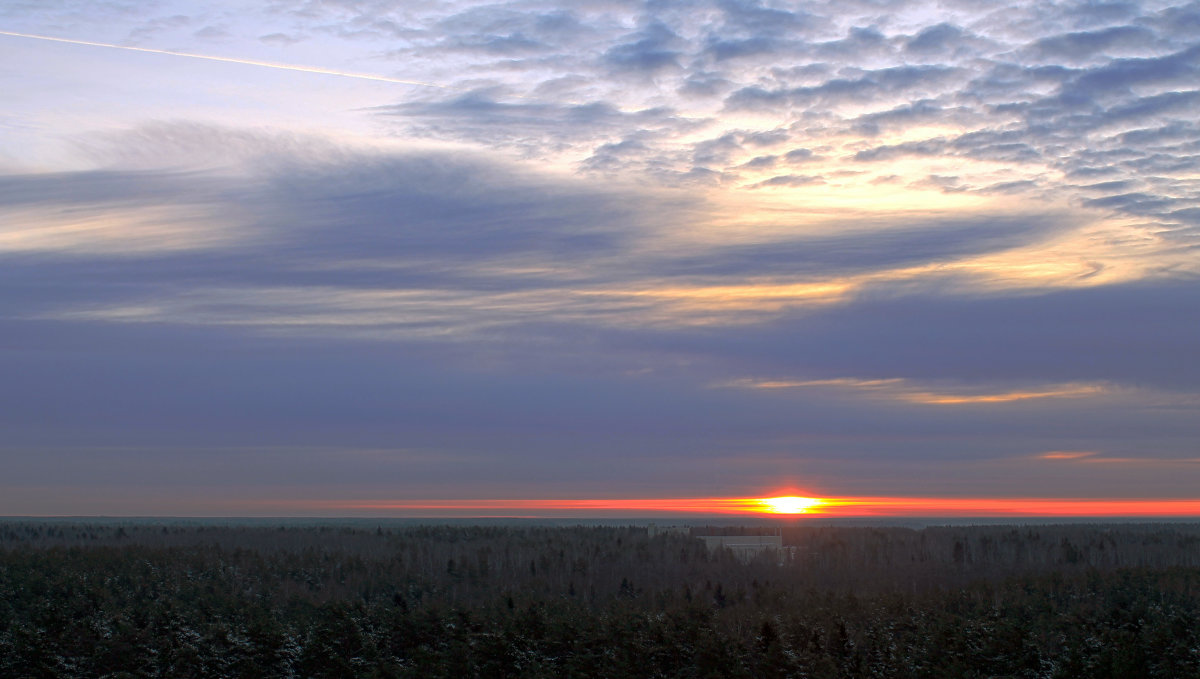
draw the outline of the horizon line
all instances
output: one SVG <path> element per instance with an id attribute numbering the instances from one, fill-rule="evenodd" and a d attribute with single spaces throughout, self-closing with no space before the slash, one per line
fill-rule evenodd
<path id="1" fill-rule="evenodd" d="M 861 496 L 839 498 L 783 495 L 757 498 L 710 497 L 672 498 L 511 499 L 446 499 L 266 500 L 230 501 L 194 512 L 156 514 L 141 508 L 127 512 L 40 514 L 13 514 L 11 518 L 338 518 L 566 520 L 680 519 L 708 517 L 726 519 L 740 517 L 764 520 L 881 519 L 1070 519 L 1128 519 L 1147 518 L 1200 519 L 1200 498 L 974 498 Z"/>

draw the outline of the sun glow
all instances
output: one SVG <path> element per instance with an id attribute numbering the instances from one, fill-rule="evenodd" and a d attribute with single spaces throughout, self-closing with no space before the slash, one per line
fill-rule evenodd
<path id="1" fill-rule="evenodd" d="M 822 500 L 814 498 L 791 496 L 781 496 L 783 497 L 765 498 L 758 501 L 764 512 L 779 514 L 800 514 L 807 513 L 811 510 L 825 504 Z"/>

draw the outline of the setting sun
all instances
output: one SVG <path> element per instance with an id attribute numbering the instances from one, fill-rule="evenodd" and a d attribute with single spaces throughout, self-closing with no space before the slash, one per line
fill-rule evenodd
<path id="1" fill-rule="evenodd" d="M 797 514 L 806 513 L 810 510 L 823 504 L 822 499 L 792 496 L 781 496 L 783 497 L 766 498 L 759 501 L 765 512 L 781 514 Z"/>

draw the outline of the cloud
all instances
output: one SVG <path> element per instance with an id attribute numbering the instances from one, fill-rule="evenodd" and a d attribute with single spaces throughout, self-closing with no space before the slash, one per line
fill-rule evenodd
<path id="1" fill-rule="evenodd" d="M 751 132 L 744 135 L 742 141 L 746 145 L 757 147 L 769 147 L 778 145 L 787 141 L 790 136 L 786 130 L 782 129 L 777 129 L 759 132 Z"/>
<path id="2" fill-rule="evenodd" d="M 1118 465 L 1134 467 L 1144 469 L 1158 467 L 1200 464 L 1200 458 L 1192 457 L 1155 457 L 1143 455 L 1127 456 L 1106 455 L 1090 451 L 1053 451 L 1036 455 L 1037 459 L 1061 463 L 1095 465 Z"/>
<path id="3" fill-rule="evenodd" d="M 284 46 L 289 46 L 303 41 L 303 38 L 291 35 L 281 32 L 276 32 L 260 36 L 259 40 L 268 44 L 274 44 Z"/>
<path id="4" fill-rule="evenodd" d="M 968 39 L 969 35 L 960 27 L 947 23 L 940 23 L 922 29 L 906 43 L 904 49 L 910 53 L 924 56 L 939 55 L 952 51 Z"/>
<path id="5" fill-rule="evenodd" d="M 1157 44 L 1157 36 L 1147 28 L 1136 26 L 1114 26 L 1101 30 L 1070 33 L 1043 38 L 1034 42 L 1030 49 L 1039 57 L 1045 59 L 1066 59 L 1078 62 L 1087 60 L 1097 55 L 1111 56 L 1114 50 L 1118 52 L 1151 48 Z"/>
<path id="6" fill-rule="evenodd" d="M 750 338 L 715 333 L 687 344 L 694 351 L 734 352 L 743 357 L 741 374 L 808 374 L 812 380 L 855 375 L 862 379 L 898 378 L 927 380 L 1014 381 L 1151 385 L 1165 390 L 1200 391 L 1200 374 L 1187 359 L 1187 349 L 1196 339 L 1195 287 L 1183 281 L 1102 286 L 1028 296 L 958 298 L 914 293 L 899 299 L 886 289 L 858 294 L 853 303 L 822 308 L 789 318 L 784 317 L 762 327 Z"/>
<path id="7" fill-rule="evenodd" d="M 422 49 L 479 55 L 514 56 L 549 52 L 560 49 L 568 42 L 590 32 L 572 11 L 551 9 L 545 12 L 528 12 L 493 5 L 469 8 L 439 20 L 432 31 L 436 36 L 432 45 Z"/>
<path id="8" fill-rule="evenodd" d="M 738 133 L 731 132 L 717 138 L 705 140 L 695 144 L 693 148 L 693 162 L 699 166 L 714 164 L 722 165 L 730 163 L 733 155 L 742 150 Z"/>
<path id="9" fill-rule="evenodd" d="M 902 127 L 925 121 L 944 121 L 951 117 L 949 112 L 931 100 L 922 100 L 900 106 L 887 111 L 865 114 L 854 120 L 854 126 L 857 131 L 873 136 L 879 134 L 884 129 L 894 127 Z"/>
<path id="10" fill-rule="evenodd" d="M 775 187 L 793 187 L 824 183 L 824 178 L 820 176 L 808 175 L 791 175 L 778 175 L 752 185 L 752 188 Z"/>
<path id="11" fill-rule="evenodd" d="M 1106 395 L 1111 390 L 1104 384 L 1073 383 L 1050 385 L 1040 385 L 1022 389 L 996 392 L 964 391 L 933 391 L 930 386 L 918 385 L 900 378 L 871 379 L 836 378 L 832 379 L 802 380 L 778 379 L 739 379 L 718 386 L 767 390 L 821 389 L 848 390 L 865 392 L 874 397 L 916 404 L 949 406 L 1006 404 L 1033 400 L 1086 398 Z"/>
<path id="12" fill-rule="evenodd" d="M 100 170 L 69 173 L 0 176 L 0 211 L 7 215 L 0 230 L 0 256 L 39 252 L 44 257 L 70 256 L 75 263 L 61 266 L 61 302 L 80 294 L 133 297 L 115 306 L 154 309 L 177 298 L 174 290 L 192 290 L 182 298 L 196 300 L 203 289 L 242 289 L 253 298 L 254 287 L 327 286 L 373 289 L 437 286 L 438 275 L 462 277 L 452 284 L 478 290 L 497 271 L 569 266 L 626 252 L 624 243 L 655 208 L 639 206 L 636 192 L 604 192 L 577 181 L 556 180 L 505 164 L 460 154 L 324 154 L 322 141 L 305 148 L 296 138 L 260 136 L 187 126 L 171 130 L 160 128 L 148 137 L 140 131 L 112 144 L 122 149 L 118 157 L 148 162 L 130 147 L 145 143 L 162 152 L 159 139 L 170 139 L 181 157 L 188 157 L 191 144 L 213 156 L 245 159 L 230 167 L 201 171 Z M 14 289 L 32 285 L 47 262 L 8 261 Z M 43 301 L 34 296 L 9 299 L 28 303 L 27 315 Z M 670 203 L 644 194 L 644 199 L 670 210 Z M 531 284 L 539 278 L 533 272 L 524 279 Z"/>
<path id="13" fill-rule="evenodd" d="M 777 157 L 772 155 L 764 155 L 762 156 L 756 156 L 741 166 L 747 169 L 769 169 L 774 167 L 777 161 Z"/>
<path id="14" fill-rule="evenodd" d="M 1052 451 L 1037 455 L 1036 458 L 1047 460 L 1076 460 L 1095 456 L 1096 452 L 1086 451 Z"/>
<path id="15" fill-rule="evenodd" d="M 447 100 L 398 104 L 375 109 L 378 114 L 395 118 L 421 134 L 452 139 L 475 140 L 493 145 L 504 143 L 526 148 L 533 152 L 560 149 L 571 142 L 584 142 L 633 131 L 686 130 L 697 126 L 700 122 L 681 117 L 672 109 L 661 107 L 625 111 L 608 102 L 600 101 L 566 105 L 526 100 L 505 103 L 490 88 L 456 96 Z"/>
<path id="16" fill-rule="evenodd" d="M 668 68 L 679 68 L 678 58 L 682 55 L 672 48 L 681 40 L 668 26 L 659 22 L 650 22 L 641 31 L 626 37 L 628 41 L 610 48 L 604 55 L 604 62 L 617 70 L 653 72 Z"/>
<path id="17" fill-rule="evenodd" d="M 852 61 L 866 57 L 877 57 L 891 54 L 892 48 L 887 36 L 872 27 L 853 26 L 843 38 L 815 44 L 815 54 L 818 58 L 841 62 L 847 60 Z"/>
<path id="18" fill-rule="evenodd" d="M 1065 83 L 1058 101 L 1069 106 L 1076 102 L 1085 103 L 1103 95 L 1125 93 L 1134 85 L 1144 86 L 1154 84 L 1172 85 L 1176 84 L 1186 86 L 1194 83 L 1200 58 L 1200 46 L 1194 46 L 1160 57 L 1115 59 L 1101 66 L 1089 69 Z"/>
<path id="19" fill-rule="evenodd" d="M 60 302 L 47 309 L 35 294 L 13 309 L 26 316 L 125 323 L 175 323 L 242 327 L 293 333 L 357 332 L 363 336 L 424 337 L 444 333 L 466 337 L 542 321 L 603 327 L 681 327 L 723 322 L 744 324 L 789 311 L 842 303 L 881 279 L 920 281 L 923 268 L 1031 245 L 1077 225 L 1064 217 L 997 216 L 839 225 L 829 233 L 783 232 L 771 238 L 697 246 L 675 236 L 706 226 L 717 217 L 686 194 L 595 185 L 582 180 L 558 178 L 476 156 L 432 152 L 399 154 L 332 152 L 324 142 L 184 125 L 140 130 L 92 147 L 94 154 L 111 147 L 119 162 L 145 166 L 153 157 L 138 152 L 139 145 L 189 158 L 224 159 L 206 171 L 103 170 L 48 176 L 11 176 L 0 180 L 0 200 L 38 229 L 8 228 L 8 250 L 77 258 L 61 279 Z M 648 151 L 637 139 L 599 148 L 593 160 L 621 164 Z M 51 217 L 73 202 L 90 215 L 92 228 L 63 231 Z M 782 175 L 764 181 L 763 186 L 802 186 L 824 181 L 817 175 Z M 10 267 L 14 282 L 35 276 L 35 268 Z M 740 134 L 722 142 L 737 149 Z M 261 258 L 270 265 L 246 265 Z"/>
<path id="20" fill-rule="evenodd" d="M 816 86 L 770 89 L 754 86 L 739 89 L 726 98 L 725 105 L 729 111 L 769 110 L 782 107 L 816 108 L 821 107 L 837 107 L 847 104 L 869 101 L 875 102 L 899 95 L 912 97 L 941 91 L 962 72 L 957 68 L 937 65 L 910 66 L 906 65 L 867 71 L 848 77 L 835 78 Z"/>
<path id="21" fill-rule="evenodd" d="M 702 0 L 680 4 L 585 4 L 565 10 L 550 3 L 509 6 L 460 4 L 411 12 L 392 67 L 459 78 L 468 92 L 445 99 L 408 100 L 377 110 L 394 122 L 397 133 L 488 147 L 503 146 L 527 158 L 542 157 L 590 171 L 631 174 L 665 185 L 700 181 L 716 184 L 747 171 L 773 134 L 788 134 L 791 143 L 818 150 L 823 160 L 841 158 L 897 166 L 881 173 L 957 175 L 964 193 L 996 194 L 997 186 L 1035 198 L 1051 195 L 1084 205 L 1096 195 L 1046 194 L 1043 178 L 1058 173 L 1109 172 L 1113 179 L 1150 173 L 1180 175 L 1195 170 L 1186 145 L 1198 141 L 1186 113 L 1195 107 L 1196 44 L 1184 30 L 1196 13 L 1190 5 L 1159 9 L 1121 3 L 1090 3 L 1069 7 L 1013 6 L 1002 12 L 965 6 L 904 22 L 872 3 L 845 4 L 836 12 L 814 3 L 784 8 L 755 2 Z M 309 11 L 350 31 L 384 20 L 399 24 L 399 16 L 313 7 Z M 1144 201 L 1125 213 L 1176 224 L 1169 214 L 1186 207 L 1164 202 L 1157 213 Z M 908 168 L 919 159 L 957 159 L 960 169 Z M 445 70 L 454 53 L 471 62 L 470 75 Z M 726 127 L 711 113 L 723 106 L 726 115 L 741 116 L 737 127 Z M 1149 151 L 1152 135 L 1174 139 L 1174 148 Z M 760 117 L 760 130 L 745 126 L 746 114 Z M 1012 165 L 1005 177 L 994 164 Z M 673 105 L 663 93 L 683 95 Z M 829 176 L 824 167 L 805 174 Z M 745 188 L 770 178 L 752 177 Z"/>
<path id="22" fill-rule="evenodd" d="M 784 157 L 788 163 L 801 163 L 814 159 L 814 154 L 811 149 L 803 148 L 797 148 L 787 152 Z"/>

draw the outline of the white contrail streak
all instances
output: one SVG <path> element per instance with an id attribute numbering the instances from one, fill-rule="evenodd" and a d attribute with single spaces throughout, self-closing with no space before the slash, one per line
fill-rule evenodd
<path id="1" fill-rule="evenodd" d="M 445 85 L 420 81 L 402 79 L 372 74 L 357 73 L 324 68 L 209 55 L 122 45 L 6 31 L 0 31 L 0 35 L 88 46 L 141 52 L 212 61 L 238 64 L 317 74 L 338 76 L 375 81 L 443 89 L 452 89 Z"/>

